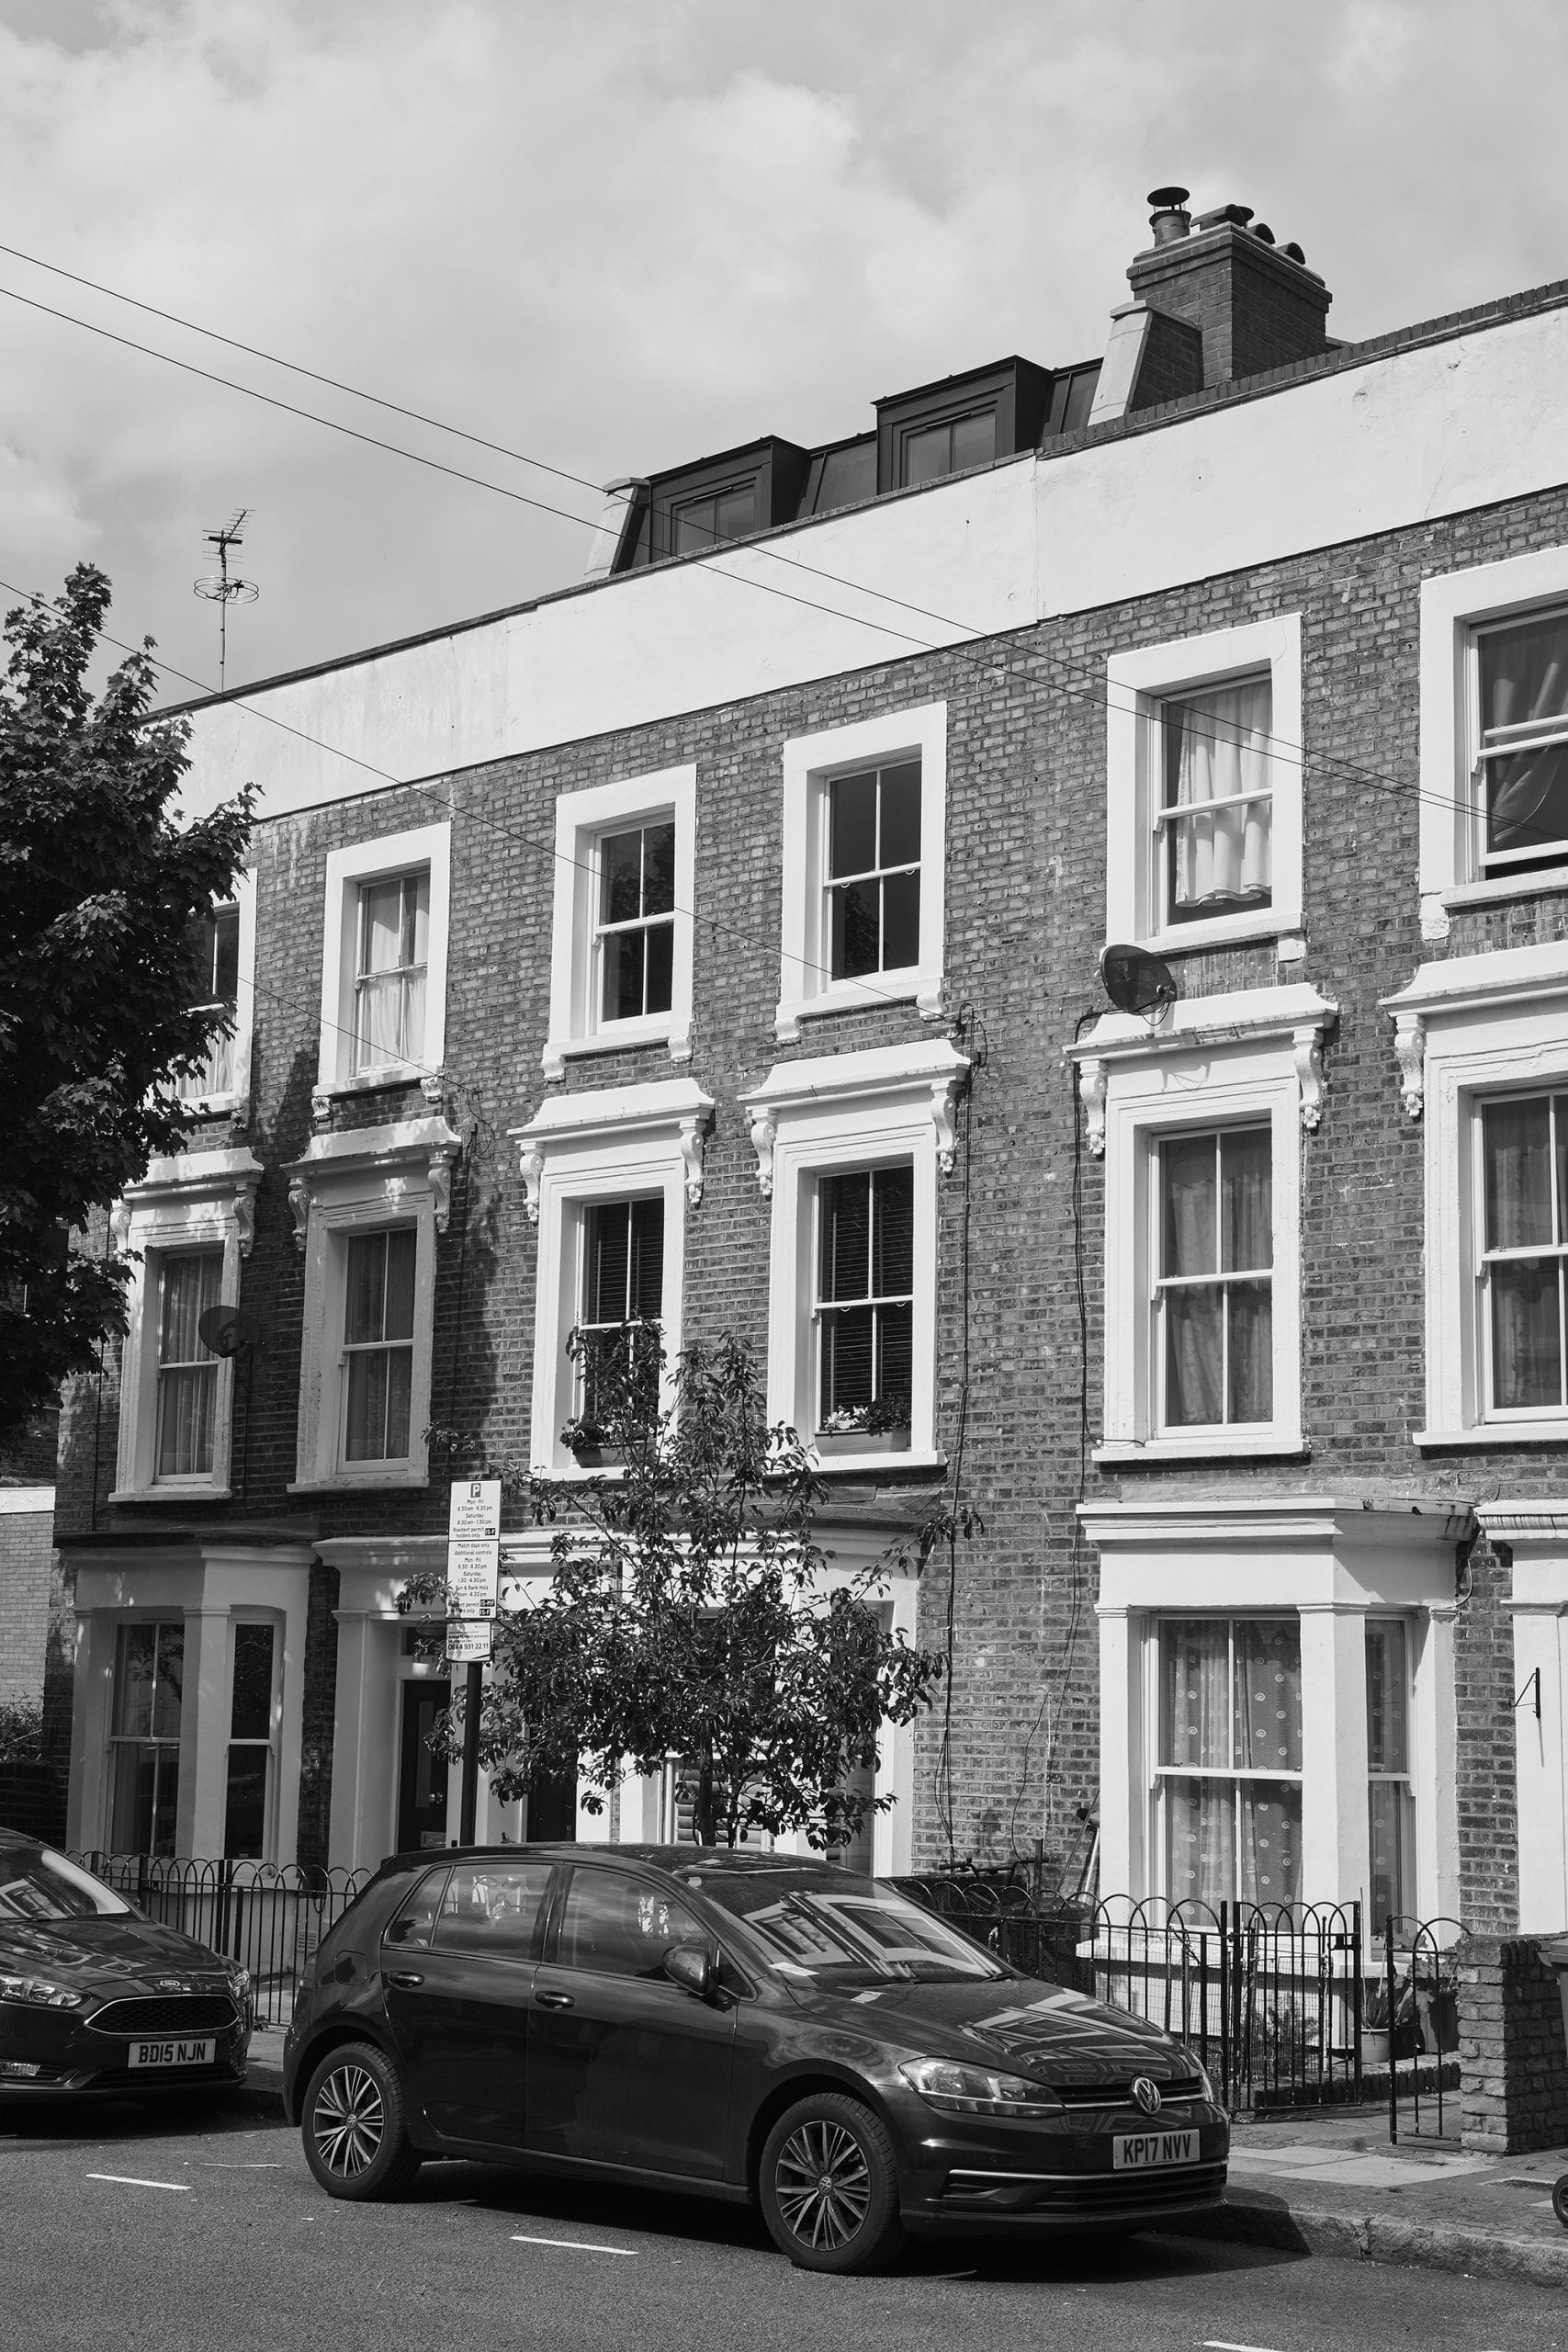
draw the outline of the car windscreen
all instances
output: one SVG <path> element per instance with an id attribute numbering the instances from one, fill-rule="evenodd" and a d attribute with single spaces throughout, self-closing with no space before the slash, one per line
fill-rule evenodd
<path id="1" fill-rule="evenodd" d="M 879 1882 L 846 1875 L 840 1884 L 819 1874 L 795 1876 L 764 1871 L 734 1874 L 719 1871 L 682 1873 L 686 1882 L 739 1921 L 774 1967 L 794 1983 L 828 1985 L 892 1982 L 990 1981 L 1012 1976 L 1010 1968 L 930 1912 Z"/>
<path id="2" fill-rule="evenodd" d="M 45 1849 L 0 1847 L 0 1924 L 17 1921 L 32 1924 L 131 1913 L 133 1907 L 104 1883 L 54 1851 Z"/>

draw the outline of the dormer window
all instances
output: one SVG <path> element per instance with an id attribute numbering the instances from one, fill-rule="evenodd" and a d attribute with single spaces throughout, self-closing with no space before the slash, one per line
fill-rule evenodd
<path id="1" fill-rule="evenodd" d="M 673 554 L 681 555 L 702 552 L 721 543 L 740 538 L 757 528 L 757 485 L 754 478 L 672 506 L 671 519 Z"/>
<path id="2" fill-rule="evenodd" d="M 900 485 L 908 486 L 931 481 L 970 468 L 992 462 L 997 455 L 997 411 L 995 404 L 905 433 L 901 444 Z"/>

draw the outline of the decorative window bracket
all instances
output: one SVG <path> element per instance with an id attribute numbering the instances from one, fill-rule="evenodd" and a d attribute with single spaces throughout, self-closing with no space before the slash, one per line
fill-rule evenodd
<path id="1" fill-rule="evenodd" d="M 453 1167 L 462 1152 L 460 1139 L 440 1117 L 406 1121 L 386 1128 L 353 1130 L 314 1137 L 303 1159 L 290 1167 L 288 1199 L 293 1219 L 295 1250 L 303 1254 L 308 1241 L 311 1206 L 320 1188 L 349 1172 L 383 1170 L 382 1187 L 389 1214 L 398 1214 L 411 1190 L 429 1191 L 435 1230 L 445 1234 L 449 1224 Z"/>
<path id="2" fill-rule="evenodd" d="M 1401 1092 L 1404 1107 L 1411 1119 L 1420 1119 L 1424 1111 L 1426 1023 L 1421 1013 L 1396 1013 L 1394 1046 L 1399 1070 Z"/>

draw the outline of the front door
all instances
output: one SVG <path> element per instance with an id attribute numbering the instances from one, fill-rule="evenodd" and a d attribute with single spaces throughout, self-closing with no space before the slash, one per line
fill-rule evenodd
<path id="1" fill-rule="evenodd" d="M 450 1703 L 450 1684 L 446 1681 L 409 1680 L 403 1686 L 397 1837 L 397 1850 L 401 1852 L 445 1846 L 448 1841 L 446 1824 L 447 1758 L 432 1753 L 429 1743 L 437 1717 Z"/>
<path id="2" fill-rule="evenodd" d="M 622 1871 L 576 1864 L 562 1906 L 550 1959 L 536 1971 L 528 2050 L 528 2145 L 541 2153 L 712 2179 L 722 2177 L 737 2012 L 728 1995 L 723 2007 L 710 2007 L 662 1975 L 662 1955 L 676 1943 L 713 1943 L 712 1935 L 663 1887 Z"/>
<path id="3" fill-rule="evenodd" d="M 553 1865 L 543 1860 L 458 1864 L 449 1874 L 431 1872 L 386 1930 L 381 1955 L 388 2016 L 414 2098 L 444 2138 L 520 2151 L 525 2143 L 529 2000 Z"/>

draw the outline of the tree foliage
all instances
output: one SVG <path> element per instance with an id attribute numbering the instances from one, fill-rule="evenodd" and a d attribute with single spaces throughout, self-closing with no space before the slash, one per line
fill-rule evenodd
<path id="1" fill-rule="evenodd" d="M 185 724 L 149 721 L 156 676 L 148 644 L 120 663 L 95 702 L 86 681 L 111 595 L 104 574 L 82 564 L 53 605 L 18 607 L 4 622 L 9 656 L 0 693 L 0 1090 L 6 1114 L 0 1125 L 0 1444 L 52 1399 L 63 1376 L 89 1365 L 105 1332 L 121 1325 L 128 1261 L 112 1248 L 88 1251 L 79 1231 L 190 1124 L 171 1081 L 200 1068 L 222 1014 L 192 1009 L 200 994 L 192 920 L 230 887 L 249 834 L 250 795 L 183 829 L 174 823 L 173 800 L 186 765 Z"/>
<path id="2" fill-rule="evenodd" d="M 586 1427 L 620 1470 L 568 1487 L 486 1465 L 554 1527 L 550 1588 L 496 1623 L 494 1666 L 481 1716 L 480 1756 L 503 1800 L 557 1774 L 584 1778 L 600 1808 L 628 1758 L 641 1773 L 658 1772 L 672 1756 L 685 1766 L 699 1844 L 735 1844 L 744 1833 L 801 1829 L 820 1848 L 848 1843 L 868 1812 L 893 1802 L 865 1794 L 883 1724 L 906 1724 L 928 1703 L 943 1662 L 883 1625 L 875 1567 L 840 1577 L 813 1535 L 824 1489 L 795 1431 L 767 1423 L 761 1379 L 750 1351 L 735 1339 L 688 1348 L 668 1367 L 654 1330 L 639 1326 L 609 1344 L 572 1335 L 593 1402 L 591 1420 L 568 1425 L 568 1440 Z M 445 1602 L 445 1583 L 431 1577 L 410 1587 L 406 1602 Z"/>

